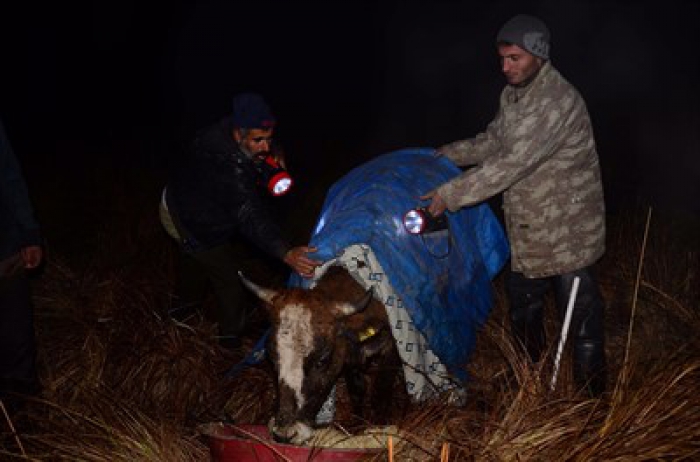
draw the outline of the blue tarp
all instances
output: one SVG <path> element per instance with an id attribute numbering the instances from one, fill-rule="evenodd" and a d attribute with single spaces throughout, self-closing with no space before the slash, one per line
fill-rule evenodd
<path id="1" fill-rule="evenodd" d="M 476 331 L 485 321 L 492 305 L 491 279 L 498 273 L 509 256 L 509 248 L 500 223 L 486 204 L 463 209 L 456 213 L 449 213 L 449 231 L 420 236 L 408 234 L 403 227 L 403 215 L 410 209 L 423 204 L 418 198 L 461 172 L 449 159 L 433 157 L 433 149 L 405 149 L 380 156 L 354 169 L 334 184 L 328 193 L 310 243 L 319 249 L 312 257 L 325 261 L 337 256 L 347 247 L 354 244 L 366 244 L 371 247 L 395 291 L 403 300 L 416 327 L 420 330 L 443 363 L 458 377 L 464 378 L 464 368 L 474 347 Z M 309 281 L 293 276 L 289 285 L 308 286 Z"/>

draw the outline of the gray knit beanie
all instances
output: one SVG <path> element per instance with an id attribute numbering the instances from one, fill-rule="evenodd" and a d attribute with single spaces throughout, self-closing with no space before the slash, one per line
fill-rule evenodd
<path id="1" fill-rule="evenodd" d="M 505 42 L 517 45 L 532 54 L 545 60 L 549 59 L 550 45 L 550 33 L 544 22 L 533 16 L 520 14 L 514 17 L 505 23 L 499 31 L 496 39 L 496 43 Z"/>

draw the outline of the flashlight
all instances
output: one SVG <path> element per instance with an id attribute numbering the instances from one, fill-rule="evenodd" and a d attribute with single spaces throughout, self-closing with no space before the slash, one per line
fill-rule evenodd
<path id="1" fill-rule="evenodd" d="M 447 218 L 445 214 L 434 216 L 424 207 L 419 207 L 408 211 L 403 218 L 403 223 L 407 232 L 411 234 L 425 234 L 443 230 L 447 228 L 448 224 Z"/>
<path id="2" fill-rule="evenodd" d="M 272 196 L 280 196 L 286 194 L 290 189 L 293 183 L 292 178 L 286 170 L 280 166 L 273 156 L 267 155 L 259 165 L 259 169 L 262 175 L 262 181 Z"/>

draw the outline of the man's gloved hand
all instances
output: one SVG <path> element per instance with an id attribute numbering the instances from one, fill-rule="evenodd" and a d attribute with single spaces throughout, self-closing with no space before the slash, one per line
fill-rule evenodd
<path id="1" fill-rule="evenodd" d="M 420 197 L 421 200 L 430 200 L 431 202 L 428 207 L 426 207 L 427 210 L 432 216 L 437 217 L 443 214 L 447 208 L 447 205 L 445 201 L 439 194 L 436 189 Z"/>
<path id="2" fill-rule="evenodd" d="M 285 263 L 289 265 L 292 269 L 305 278 L 310 278 L 313 276 L 315 268 L 323 264 L 320 261 L 312 259 L 307 256 L 308 253 L 313 253 L 317 251 L 316 247 L 299 246 L 291 249 L 286 253 L 283 259 Z"/>
<path id="3" fill-rule="evenodd" d="M 286 160 L 286 156 L 285 152 L 282 147 L 277 144 L 273 144 L 270 153 L 275 160 L 279 166 L 286 170 L 287 169 Z"/>

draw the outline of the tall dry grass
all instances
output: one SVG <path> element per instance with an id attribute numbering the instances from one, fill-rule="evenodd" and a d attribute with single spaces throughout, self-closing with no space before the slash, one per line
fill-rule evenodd
<path id="1" fill-rule="evenodd" d="M 215 325 L 201 316 L 180 324 L 164 317 L 173 278 L 174 250 L 156 220 L 157 191 L 146 190 L 154 200 L 144 202 L 122 191 L 111 196 L 105 220 L 94 225 L 94 237 L 77 258 L 74 245 L 52 246 L 46 271 L 35 283 L 40 369 L 44 391 L 19 415 L 0 419 L 0 458 L 4 460 L 157 461 L 189 461 L 208 460 L 208 448 L 196 429 L 198 424 L 225 418 L 248 423 L 266 423 L 274 404 L 273 382 L 265 366 L 248 369 L 230 381 L 224 377 L 228 368 L 239 360 L 256 339 L 252 333 L 241 350 L 230 354 L 218 348 Z M 569 355 L 564 354 L 556 389 L 550 389 L 552 358 L 539 365 L 530 365 L 508 334 L 505 298 L 500 277 L 494 281 L 496 307 L 480 335 L 471 365 L 466 404 L 457 406 L 440 397 L 428 403 L 404 406 L 395 421 L 400 431 L 394 460 L 439 460 L 448 442 L 450 461 L 651 460 L 692 460 L 700 457 L 700 346 L 699 341 L 700 233 L 697 220 L 655 213 L 650 224 L 639 281 L 637 277 L 645 226 L 646 210 L 610 219 L 608 251 L 598 270 L 607 305 L 607 352 L 610 368 L 608 391 L 600 400 L 578 394 L 572 385 Z M 550 308 L 547 319 L 548 337 L 555 341 L 560 324 Z M 341 389 L 339 415 L 347 414 L 347 400 Z"/>

